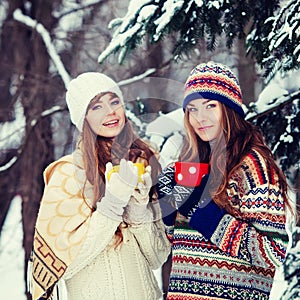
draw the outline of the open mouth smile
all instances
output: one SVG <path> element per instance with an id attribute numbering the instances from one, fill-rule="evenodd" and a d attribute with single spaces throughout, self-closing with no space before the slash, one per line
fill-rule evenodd
<path id="1" fill-rule="evenodd" d="M 112 120 L 102 124 L 104 125 L 102 126 L 110 127 L 114 127 L 118 125 L 119 124 L 119 120 L 115 119 L 116 120 Z"/>

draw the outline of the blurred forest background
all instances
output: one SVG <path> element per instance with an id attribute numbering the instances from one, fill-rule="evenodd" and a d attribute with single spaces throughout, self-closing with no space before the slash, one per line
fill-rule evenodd
<path id="1" fill-rule="evenodd" d="M 300 96 L 299 66 L 300 62 L 300 4 L 298 0 L 282 1 L 224 0 L 212 1 L 180 0 L 132 1 L 102 0 L 1 0 L 0 7 L 0 182 L 0 231 L 3 225 L 12 200 L 18 194 L 22 199 L 23 244 L 25 251 L 25 263 L 29 257 L 32 245 L 34 226 L 43 190 L 43 170 L 50 162 L 72 151 L 75 127 L 70 123 L 65 101 L 65 90 L 70 79 L 85 71 L 97 71 L 105 73 L 118 81 L 129 98 L 127 110 L 138 117 L 132 119 L 136 124 L 153 122 L 159 115 L 169 113 L 181 106 L 181 95 L 170 92 L 170 97 L 154 98 L 146 85 L 131 94 L 130 89 L 140 86 L 131 83 L 146 82 L 147 78 L 166 79 L 183 84 L 190 70 L 199 63 L 211 60 L 225 63 L 235 70 L 239 78 L 248 119 L 261 127 L 270 146 L 294 191 L 296 202 L 300 201 L 299 194 L 300 178 L 299 174 Z M 285 293 L 287 299 L 299 299 L 298 284 L 300 273 L 299 263 L 291 269 L 292 262 L 298 261 L 300 254 L 292 250 L 285 271 L 286 279 L 291 283 Z M 296 248 L 298 240 L 298 226 L 294 226 L 292 247 Z M 139 127 L 141 136 L 146 133 Z"/>

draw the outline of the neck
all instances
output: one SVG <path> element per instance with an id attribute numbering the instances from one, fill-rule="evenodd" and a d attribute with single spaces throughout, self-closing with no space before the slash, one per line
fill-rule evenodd
<path id="1" fill-rule="evenodd" d="M 209 141 L 209 143 L 211 150 L 213 150 L 216 144 L 216 139 L 212 139 L 214 140 Z"/>

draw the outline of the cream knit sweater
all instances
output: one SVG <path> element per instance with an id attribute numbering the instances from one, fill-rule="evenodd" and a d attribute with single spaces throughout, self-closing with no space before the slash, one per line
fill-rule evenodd
<path id="1" fill-rule="evenodd" d="M 127 228 L 122 227 L 123 241 L 119 247 L 115 250 L 115 233 L 122 220 L 116 220 L 105 215 L 98 206 L 95 211 L 92 210 L 93 186 L 87 181 L 80 151 L 76 151 L 71 155 L 67 155 L 49 165 L 44 172 L 45 188 L 36 224 L 34 243 L 33 259 L 29 266 L 30 271 L 29 280 L 30 289 L 34 299 L 40 299 L 45 293 L 50 293 L 54 289 L 51 299 L 59 296 L 59 300 L 65 300 L 65 293 L 68 300 L 127 300 L 154 300 L 159 298 L 161 293 L 152 271 L 160 267 L 167 258 L 170 251 L 170 244 L 166 236 L 164 226 L 161 220 L 161 214 L 158 201 L 154 201 L 147 205 L 147 210 L 142 219 L 139 213 L 139 207 L 127 205 L 122 219 L 131 224 Z"/>
<path id="2" fill-rule="evenodd" d="M 79 253 L 76 258 L 67 269 L 63 277 L 65 281 L 69 300 L 153 300 L 161 298 L 161 293 L 152 270 L 160 267 L 167 258 L 170 250 L 170 246 L 168 241 L 164 232 L 164 224 L 160 221 L 156 221 L 134 226 L 130 226 L 122 230 L 124 241 L 116 250 L 114 247 L 114 234 L 120 222 L 107 217 L 97 210 L 92 215 L 90 224 L 86 239 Z"/>

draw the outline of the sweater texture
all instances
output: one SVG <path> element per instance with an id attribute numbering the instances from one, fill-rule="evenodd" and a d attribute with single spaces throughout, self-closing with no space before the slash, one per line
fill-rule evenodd
<path id="1" fill-rule="evenodd" d="M 40 299 L 52 299 L 53 292 L 62 280 L 67 289 L 68 300 L 93 300 L 98 299 L 121 300 L 152 300 L 160 298 L 161 292 L 152 270 L 160 267 L 168 257 L 170 250 L 170 244 L 165 234 L 165 229 L 160 217 L 159 205 L 149 205 L 148 219 L 144 223 L 132 225 L 111 218 L 102 213 L 100 209 L 92 209 L 93 187 L 86 179 L 80 150 L 76 150 L 73 154 L 64 157 L 48 166 L 44 172 L 45 188 L 36 224 L 32 257 L 32 270 L 29 281 L 33 300 Z M 116 228 L 121 228 L 123 241 L 116 249 L 115 236 Z"/>
<path id="2" fill-rule="evenodd" d="M 174 226 L 168 226 L 168 235 L 172 244 L 172 266 L 167 300 L 192 300 L 200 299 L 204 300 L 223 299 L 247 300 L 254 299 L 264 300 L 269 298 L 270 293 L 276 268 L 281 265 L 285 257 L 288 237 L 285 227 L 286 220 L 284 198 L 278 182 L 278 176 L 260 154 L 252 150 L 243 160 L 241 165 L 230 178 L 227 193 L 229 203 L 235 209 L 233 215 L 223 212 L 213 201 L 204 208 L 198 208 L 189 220 L 178 213 Z"/>

